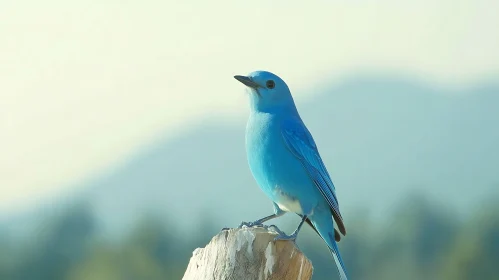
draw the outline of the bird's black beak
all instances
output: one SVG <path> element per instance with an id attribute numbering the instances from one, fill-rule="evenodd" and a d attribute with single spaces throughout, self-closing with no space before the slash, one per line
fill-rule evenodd
<path id="1" fill-rule="evenodd" d="M 253 80 L 246 76 L 236 75 L 234 78 L 245 85 L 251 88 L 256 89 L 262 86 L 255 82 Z"/>

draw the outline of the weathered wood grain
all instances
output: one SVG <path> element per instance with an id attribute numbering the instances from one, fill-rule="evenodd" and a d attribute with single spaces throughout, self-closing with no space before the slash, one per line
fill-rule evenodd
<path id="1" fill-rule="evenodd" d="M 308 280 L 312 279 L 313 268 L 311 263 L 296 246 L 293 241 L 273 241 L 277 233 L 268 227 L 245 227 L 238 229 L 223 230 L 213 238 L 205 248 L 199 248 L 194 251 L 182 280 L 240 280 L 244 279 L 267 280 L 287 279 L 300 280 Z"/>

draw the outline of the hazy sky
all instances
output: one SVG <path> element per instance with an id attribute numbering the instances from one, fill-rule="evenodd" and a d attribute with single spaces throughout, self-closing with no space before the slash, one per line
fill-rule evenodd
<path id="1" fill-rule="evenodd" d="M 77 1 L 0 1 L 0 211 L 22 206 L 111 167 L 161 135 L 175 135 L 185 125 L 208 114 L 232 115 L 230 119 L 244 118 L 247 112 L 244 90 L 231 76 L 259 69 L 269 70 L 281 75 L 293 89 L 306 89 L 308 85 L 324 83 L 326 78 L 339 80 L 358 71 L 381 71 L 402 73 L 442 86 L 462 86 L 491 79 L 499 74 L 499 32 L 498 1 L 490 0 L 397 1 L 393 0 L 277 1 L 113 1 L 109 0 Z"/>

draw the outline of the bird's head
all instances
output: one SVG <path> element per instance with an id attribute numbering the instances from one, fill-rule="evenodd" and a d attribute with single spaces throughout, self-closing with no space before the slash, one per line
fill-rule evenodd
<path id="1" fill-rule="evenodd" d="M 250 91 L 251 108 L 260 111 L 273 111 L 283 109 L 291 109 L 295 110 L 295 105 L 289 89 L 286 83 L 279 77 L 271 72 L 263 71 L 255 71 L 246 76 L 236 75 L 234 78 L 247 86 Z"/>

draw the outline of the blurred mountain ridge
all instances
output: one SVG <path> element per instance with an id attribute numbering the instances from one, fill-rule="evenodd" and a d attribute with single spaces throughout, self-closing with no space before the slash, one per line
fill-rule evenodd
<path id="1" fill-rule="evenodd" d="M 336 186 L 341 207 L 346 217 L 358 207 L 369 209 L 369 215 L 384 217 L 408 191 L 417 190 L 438 201 L 456 206 L 465 214 L 482 199 L 498 189 L 499 144 L 499 85 L 489 84 L 476 85 L 463 90 L 455 91 L 434 87 L 410 79 L 372 75 L 346 79 L 343 83 L 312 88 L 306 90 L 321 93 L 306 102 L 296 102 L 300 114 L 311 131 Z M 147 212 L 162 213 L 175 216 L 181 226 L 192 227 L 203 220 L 202 214 L 207 211 L 220 223 L 220 227 L 238 224 L 242 220 L 250 220 L 272 212 L 271 204 L 256 185 L 247 166 L 244 145 L 245 122 L 232 125 L 222 124 L 216 117 L 201 121 L 189 132 L 157 142 L 112 171 L 84 182 L 76 196 L 60 199 L 66 204 L 74 200 L 83 200 L 89 203 L 107 230 L 119 232 Z M 45 211 L 35 209 L 15 218 L 15 222 L 3 222 L 10 225 L 31 220 Z M 44 207 L 57 209 L 57 202 Z"/>

